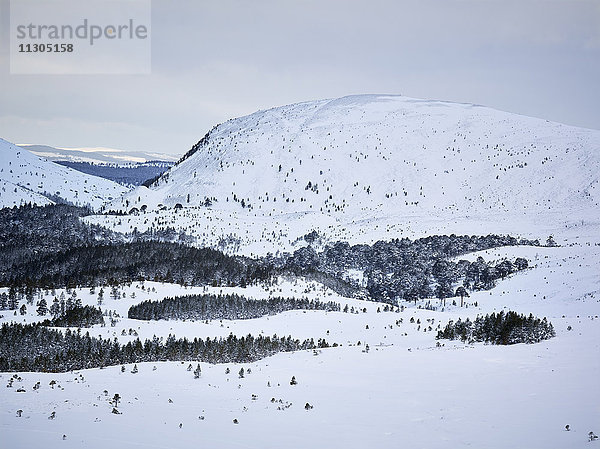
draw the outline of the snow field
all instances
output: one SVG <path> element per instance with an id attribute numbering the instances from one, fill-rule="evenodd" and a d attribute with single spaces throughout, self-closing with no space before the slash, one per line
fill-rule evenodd
<path id="1" fill-rule="evenodd" d="M 155 334 L 197 337 L 255 334 L 291 335 L 295 338 L 323 338 L 342 347 L 280 354 L 252 364 L 203 364 L 200 380 L 187 370 L 189 362 L 140 363 L 135 375 L 130 364 L 123 374 L 118 366 L 70 373 L 20 373 L 12 388 L 0 388 L 0 428 L 8 447 L 104 447 L 108 444 L 153 448 L 170 447 L 306 447 L 397 447 L 570 448 L 589 447 L 587 432 L 598 432 L 600 393 L 596 385 L 600 369 L 599 273 L 597 269 L 600 247 L 578 247 L 542 248 L 515 247 L 489 251 L 488 257 L 528 257 L 533 268 L 500 281 L 493 291 L 472 293 L 469 309 L 448 305 L 443 312 L 421 309 L 407 303 L 403 312 L 376 312 L 378 304 L 342 298 L 329 291 L 301 281 L 280 280 L 278 286 L 238 288 L 205 288 L 212 292 L 236 292 L 257 298 L 273 295 L 303 295 L 367 308 L 367 313 L 352 314 L 316 311 L 294 311 L 253 320 L 198 322 L 164 321 L 149 323 L 121 318 L 114 328 L 94 326 L 89 334 L 115 337 L 124 342 L 133 337 L 120 335 L 123 329 L 135 328 L 142 340 Z M 434 329 L 452 319 L 505 309 L 547 317 L 554 324 L 558 337 L 535 345 L 495 346 L 444 341 L 437 348 Z M 114 301 L 105 288 L 105 307 L 125 316 L 129 306 L 142 300 L 205 290 L 145 282 L 145 292 L 135 284 L 124 288 L 127 298 Z M 116 393 L 121 394 L 120 415 L 113 415 L 108 401 Z M 85 289 L 77 291 L 84 303 L 94 304 L 97 297 Z M 241 367 L 253 371 L 240 380 L 238 373 Z M 1 373 L 0 380 L 5 384 L 14 373 Z M 65 390 L 47 384 L 54 378 Z M 422 331 L 434 318 L 433 331 Z M 16 318 L 5 311 L 2 322 Z M 41 387 L 35 391 L 31 388 L 39 380 Z M 289 385 L 293 375 L 299 384 Z M 26 321 L 38 319 L 28 313 Z M 315 407 L 305 411 L 306 402 Z M 54 410 L 57 418 L 47 419 Z M 24 393 L 15 392 L 22 385 Z"/>

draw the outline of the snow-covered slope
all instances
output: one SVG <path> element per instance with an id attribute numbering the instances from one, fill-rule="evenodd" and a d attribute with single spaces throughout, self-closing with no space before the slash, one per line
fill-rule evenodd
<path id="1" fill-rule="evenodd" d="M 0 207 L 7 207 L 31 202 L 40 205 L 53 203 L 52 197 L 56 196 L 78 205 L 89 205 L 95 208 L 100 207 L 104 202 L 113 200 L 129 190 L 114 182 L 101 178 L 84 174 L 48 161 L 0 138 Z"/>
<path id="2" fill-rule="evenodd" d="M 185 210 L 176 221 L 185 230 L 196 236 L 232 233 L 242 239 L 254 234 L 246 243 L 250 245 L 266 232 L 287 235 L 287 245 L 312 227 L 345 237 L 373 231 L 379 226 L 393 237 L 401 235 L 409 226 L 394 228 L 394 224 L 431 220 L 490 220 L 495 222 L 538 221 L 566 217 L 597 221 L 600 201 L 600 132 L 572 127 L 468 104 L 418 100 L 399 96 L 364 95 L 303 103 L 280 107 L 231 120 L 214 128 L 180 163 L 167 172 L 150 188 L 139 188 L 106 207 L 127 211 L 145 206 L 150 210 L 181 205 Z M 259 233 L 255 226 L 264 220 L 269 224 Z M 146 227 L 161 226 L 156 218 L 147 222 Z M 134 225 L 142 231 L 144 218 Z M 212 203 L 209 210 L 203 206 L 208 198 Z M 213 220 L 222 224 L 212 227 Z"/>
<path id="3" fill-rule="evenodd" d="M 596 237 L 581 239 L 576 245 L 557 248 L 535 247 L 506 247 L 482 253 L 486 260 L 496 257 L 527 257 L 533 268 L 511 276 L 491 291 L 473 292 L 466 309 L 449 303 L 445 311 L 433 311 L 407 302 L 404 311 L 376 313 L 381 304 L 344 298 L 323 287 L 298 279 L 260 286 L 238 287 L 186 287 L 148 282 L 123 287 L 120 299 L 106 299 L 102 309 L 124 318 L 130 306 L 145 300 L 192 293 L 239 293 L 256 299 L 282 295 L 331 300 L 367 311 L 359 313 L 296 311 L 249 320 L 197 321 L 190 320 L 146 321 L 120 318 L 114 327 L 98 325 L 81 331 L 126 343 L 133 340 L 132 330 L 143 339 L 169 336 L 196 338 L 259 335 L 292 335 L 296 338 L 323 338 L 340 346 L 313 352 L 282 353 L 254 363 L 201 364 L 202 376 L 197 380 L 187 368 L 190 362 L 138 362 L 139 373 L 132 373 L 133 363 L 122 372 L 119 366 L 60 373 L 0 373 L 0 432 L 6 447 L 108 448 L 116 444 L 125 447 L 156 448 L 320 448 L 344 447 L 349 449 L 380 448 L 595 448 L 598 442 L 588 442 L 588 432 L 600 433 L 600 390 L 596 384 L 600 373 L 600 319 L 600 274 L 597 269 L 600 252 Z M 558 336 L 540 343 L 497 346 L 449 341 L 435 341 L 436 330 L 449 321 L 507 309 L 549 318 Z M 28 305 L 25 316 L 3 310 L 0 322 L 35 322 L 47 317 L 36 316 L 34 305 Z M 98 290 L 92 295 L 88 288 L 76 290 L 84 304 L 96 305 Z M 116 392 L 122 397 L 119 415 L 111 413 L 110 400 Z M 242 378 L 237 375 L 241 368 L 253 371 Z M 45 292 L 46 302 L 53 303 L 52 293 Z M 293 375 L 299 384 L 289 385 Z M 69 292 L 56 290 L 56 297 Z"/>

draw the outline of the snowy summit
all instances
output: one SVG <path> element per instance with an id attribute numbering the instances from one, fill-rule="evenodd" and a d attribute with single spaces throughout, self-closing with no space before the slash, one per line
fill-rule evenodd
<path id="1" fill-rule="evenodd" d="M 418 232 L 428 222 L 443 222 L 451 232 L 463 232 L 462 221 L 490 223 L 498 231 L 506 231 L 520 222 L 527 228 L 532 224 L 564 219 L 597 220 L 600 207 L 597 168 L 600 164 L 600 132 L 503 112 L 480 106 L 386 95 L 361 95 L 282 106 L 228 121 L 213 128 L 173 167 L 147 188 L 141 187 L 108 204 L 104 210 L 128 212 L 184 209 L 174 221 L 177 227 L 199 239 L 199 244 L 210 244 L 207 235 L 235 235 L 248 252 L 276 251 L 281 248 L 290 249 L 294 240 L 314 229 L 326 234 L 332 239 L 344 238 L 353 241 L 369 240 L 398 237 L 407 232 Z M 159 220 L 145 217 L 128 223 L 140 231 L 160 228 Z M 273 245 L 256 245 L 265 232 L 272 233 L 275 226 Z"/>

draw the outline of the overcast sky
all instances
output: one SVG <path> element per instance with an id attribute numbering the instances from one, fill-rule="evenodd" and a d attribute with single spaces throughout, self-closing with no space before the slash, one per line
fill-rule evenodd
<path id="1" fill-rule="evenodd" d="M 498 109 L 600 130 L 600 0 L 585 1 L 519 0 L 412 1 L 386 0 L 278 0 L 152 1 L 152 73 L 148 75 L 10 75 L 8 51 L 8 0 L 0 0 L 1 49 L 0 54 L 0 137 L 16 143 L 30 143 L 66 147 L 106 147 L 137 151 L 184 153 L 215 124 L 262 109 L 295 102 L 364 93 L 385 93 L 481 104 Z"/>

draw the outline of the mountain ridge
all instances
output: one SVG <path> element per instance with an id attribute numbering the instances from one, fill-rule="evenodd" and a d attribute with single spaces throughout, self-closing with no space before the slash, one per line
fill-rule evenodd
<path id="1" fill-rule="evenodd" d="M 61 201 L 94 208 L 98 208 L 105 202 L 121 196 L 129 190 L 114 182 L 101 178 L 84 174 L 75 170 L 59 165 L 39 157 L 28 151 L 0 138 L 0 152 L 2 156 L 0 163 L 0 207 L 9 207 L 29 203 L 40 205 L 52 204 L 57 201 Z"/>
<path id="2" fill-rule="evenodd" d="M 365 170 L 375 177 L 382 174 L 389 179 L 377 186 L 367 177 L 356 176 L 355 183 L 383 203 L 399 193 L 405 197 L 404 206 L 428 203 L 429 209 L 435 209 L 437 203 L 451 209 L 454 203 L 446 201 L 445 195 L 426 195 L 427 186 L 417 185 L 413 175 L 418 172 L 441 189 L 452 189 L 454 183 L 433 179 L 465 167 L 469 162 L 460 153 L 468 153 L 474 166 L 470 175 L 459 179 L 460 183 L 483 188 L 475 182 L 483 169 L 496 171 L 497 183 L 488 182 L 488 187 L 507 193 L 506 184 L 516 177 L 507 170 L 524 169 L 539 178 L 556 176 L 555 170 L 531 169 L 530 164 L 552 165 L 551 157 L 559 157 L 558 151 L 579 151 L 590 142 L 593 148 L 600 149 L 600 133 L 522 116 L 516 116 L 476 105 L 413 99 L 402 97 L 366 95 L 307 102 L 260 111 L 244 117 L 233 119 L 215 127 L 192 148 L 196 150 L 188 154 L 156 181 L 149 191 L 135 191 L 132 195 L 146 195 L 147 202 L 152 200 L 152 192 L 158 193 L 159 203 L 172 207 L 179 203 L 183 206 L 202 206 L 207 198 L 215 198 L 219 201 L 245 202 L 254 210 L 267 198 L 280 202 L 273 212 L 299 212 L 317 208 L 332 209 L 349 206 L 336 203 L 332 190 L 336 191 L 338 198 L 352 195 L 354 189 L 346 185 L 336 188 L 314 167 L 320 165 L 330 172 L 333 164 L 346 177 Z M 308 195 L 303 199 L 296 190 L 285 185 L 289 182 L 316 193 L 315 183 L 333 197 L 316 201 Z M 559 192 L 554 182 L 543 182 L 564 200 L 586 186 L 569 186 L 567 177 L 560 180 L 568 189 Z M 502 121 L 509 123 L 504 128 L 506 135 L 485 135 Z M 478 121 L 495 120 L 496 123 L 482 124 L 483 136 L 472 136 Z M 536 135 L 521 139 L 513 130 L 516 123 L 522 126 L 521 134 L 534 130 Z M 594 190 L 594 206 L 599 201 L 596 186 L 599 180 L 590 178 L 588 187 Z M 502 195 L 487 193 L 495 202 L 493 209 L 502 209 Z M 598 166 L 598 158 L 592 150 L 580 156 L 591 160 L 593 166 Z M 487 158 L 496 157 L 499 162 L 478 167 L 476 161 Z M 265 196 L 252 187 L 260 182 L 265 186 Z M 279 131 L 264 138 L 266 126 Z M 573 164 L 573 158 L 563 156 L 560 162 Z M 406 123 L 392 121 L 411 115 Z M 393 125 L 395 133 L 385 133 L 385 128 Z M 468 190 L 462 186 L 447 195 Z M 270 158 L 272 163 L 266 164 L 259 158 Z M 374 163 L 359 163 L 368 159 L 377 159 Z M 401 200 L 392 207 L 403 209 Z M 279 190 L 267 196 L 268 188 Z M 550 148 L 557 136 L 562 140 Z M 333 131 L 343 135 L 339 138 L 331 135 Z M 446 134 L 446 138 L 437 138 L 437 133 Z M 445 115 L 439 108 L 449 108 Z M 308 207 L 297 207 L 306 201 Z M 258 163 L 261 170 L 251 168 Z M 249 176 L 252 181 L 241 184 Z M 472 151 L 477 143 L 479 152 Z M 418 111 L 425 106 L 429 111 Z M 321 160 L 311 164 L 316 157 Z"/>
<path id="3" fill-rule="evenodd" d="M 303 235 L 317 230 L 323 242 L 344 241 L 366 243 L 394 238 L 456 233 L 505 233 L 536 239 L 570 226 L 600 222 L 600 132 L 508 113 L 477 105 L 425 100 L 385 95 L 366 95 L 299 103 L 260 111 L 219 124 L 206 134 L 182 160 L 147 187 L 141 187 L 106 205 L 103 211 L 132 212 L 125 221 L 105 217 L 92 220 L 125 232 L 157 230 L 169 226 L 191 237 L 194 243 L 251 255 L 293 250 L 303 243 Z"/>

